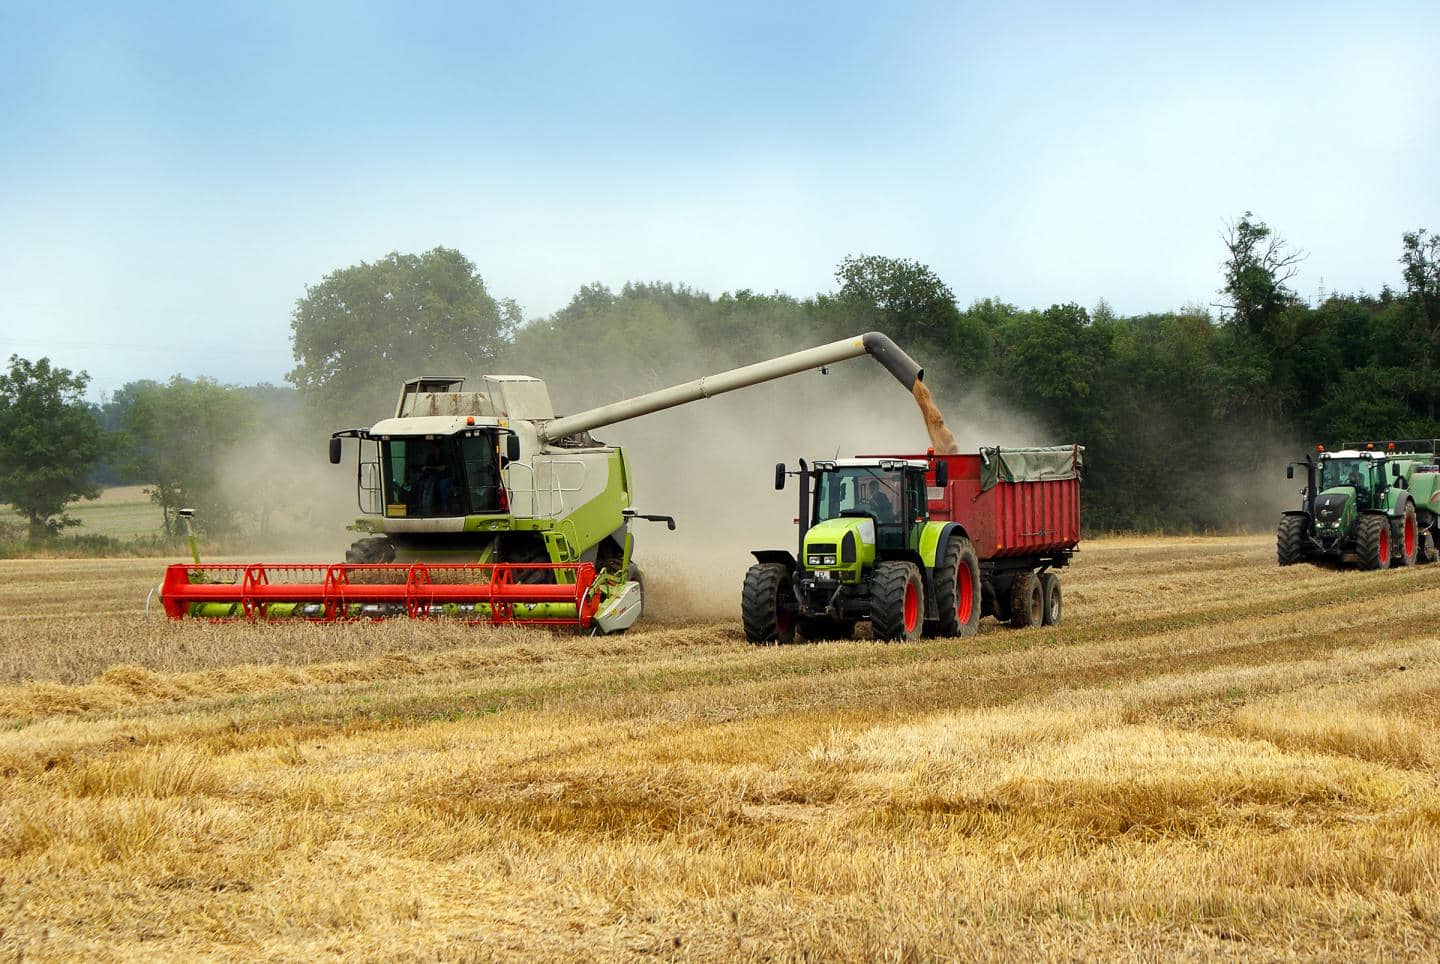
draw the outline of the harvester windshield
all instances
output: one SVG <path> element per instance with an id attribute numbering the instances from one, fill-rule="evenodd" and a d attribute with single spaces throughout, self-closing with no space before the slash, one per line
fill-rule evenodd
<path id="1" fill-rule="evenodd" d="M 462 436 L 431 436 L 391 437 L 380 442 L 385 490 L 385 515 L 389 517 L 438 517 L 501 512 L 506 511 L 505 497 L 500 477 L 496 435 L 493 431 L 471 431 Z"/>

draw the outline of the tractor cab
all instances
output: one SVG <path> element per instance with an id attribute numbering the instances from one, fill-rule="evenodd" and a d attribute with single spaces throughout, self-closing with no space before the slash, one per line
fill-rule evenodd
<path id="1" fill-rule="evenodd" d="M 929 519 L 924 475 L 929 465 L 922 461 L 858 459 L 816 463 L 816 483 L 811 524 L 840 519 L 870 519 L 875 526 L 875 544 L 878 549 L 901 549 L 910 544 L 911 529 Z"/>
<path id="2" fill-rule="evenodd" d="M 1321 454 L 1319 461 L 1318 496 L 1331 502 L 1355 500 L 1355 508 L 1361 510 L 1384 509 L 1385 494 L 1390 484 L 1387 461 L 1383 454 L 1353 450 Z"/>

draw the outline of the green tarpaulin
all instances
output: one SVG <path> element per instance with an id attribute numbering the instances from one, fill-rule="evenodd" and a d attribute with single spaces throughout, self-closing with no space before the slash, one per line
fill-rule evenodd
<path id="1" fill-rule="evenodd" d="M 1083 466 L 1083 445 L 1062 446 L 1023 448 L 981 447 L 981 491 L 987 491 L 1001 481 L 1012 482 L 1077 479 Z"/>

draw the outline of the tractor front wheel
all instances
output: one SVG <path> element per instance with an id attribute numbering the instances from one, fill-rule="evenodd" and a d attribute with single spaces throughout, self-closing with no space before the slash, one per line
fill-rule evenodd
<path id="1" fill-rule="evenodd" d="M 1402 566 L 1412 566 L 1416 564 L 1419 547 L 1419 533 L 1414 503 L 1407 500 L 1403 518 L 1397 521 L 1395 528 L 1399 531 L 1392 531 L 1392 539 L 1396 551 L 1393 561 Z"/>
<path id="2" fill-rule="evenodd" d="M 758 563 L 750 567 L 745 578 L 742 593 L 742 620 L 747 641 L 753 644 L 772 642 L 789 643 L 794 640 L 796 628 L 796 609 L 792 591 L 792 575 L 788 567 L 779 563 Z"/>
<path id="3" fill-rule="evenodd" d="M 1277 530 L 1277 558 L 1279 566 L 1287 566 L 1303 562 L 1305 558 L 1304 545 L 1308 520 L 1305 515 L 1283 515 Z"/>
<path id="4" fill-rule="evenodd" d="M 1044 592 L 1039 578 L 1036 573 L 1027 571 L 1018 575 L 1013 584 L 1011 596 L 1011 626 L 1018 629 L 1041 625 L 1044 619 Z"/>
<path id="5" fill-rule="evenodd" d="M 874 638 L 888 641 L 895 640 L 911 641 L 919 638 L 923 630 L 925 606 L 923 583 L 916 565 L 906 562 L 889 561 L 877 564 L 872 581 L 871 621 Z"/>
<path id="6" fill-rule="evenodd" d="M 1387 516 L 1379 513 L 1367 513 L 1360 518 L 1356 524 L 1356 550 L 1361 568 L 1368 570 L 1384 569 L 1389 567 L 1391 556 L 1390 522 Z"/>
<path id="7" fill-rule="evenodd" d="M 928 627 L 937 635 L 951 637 L 970 637 L 977 633 L 982 607 L 982 597 L 979 562 L 970 540 L 962 536 L 954 536 L 948 543 L 934 583 L 938 616 Z"/>

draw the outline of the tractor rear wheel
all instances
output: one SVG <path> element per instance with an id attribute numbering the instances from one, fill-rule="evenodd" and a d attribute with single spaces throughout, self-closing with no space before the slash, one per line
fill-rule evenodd
<path id="1" fill-rule="evenodd" d="M 969 539 L 958 535 L 951 538 L 947 546 L 933 585 L 939 617 L 927 624 L 927 629 L 936 635 L 950 637 L 970 637 L 976 634 L 981 613 L 982 596 L 978 558 Z"/>
<path id="2" fill-rule="evenodd" d="M 1399 531 L 1392 531 L 1392 540 L 1395 546 L 1394 562 L 1402 566 L 1412 566 L 1416 564 L 1419 547 L 1419 532 L 1414 504 L 1407 500 L 1403 518 L 1397 521 L 1395 528 Z"/>
<path id="3" fill-rule="evenodd" d="M 1044 595 L 1040 580 L 1035 572 L 1024 572 L 1017 576 L 1012 587 L 1011 600 L 1011 615 L 1010 626 L 1021 629 L 1042 624 L 1045 610 L 1044 603 Z"/>
<path id="4" fill-rule="evenodd" d="M 923 585 L 918 568 L 910 562 L 889 561 L 877 564 L 872 581 L 871 620 L 873 636 L 878 639 L 911 641 L 919 638 L 923 630 L 925 606 Z"/>
<path id="5" fill-rule="evenodd" d="M 1277 558 L 1279 566 L 1288 566 L 1305 561 L 1304 544 L 1308 519 L 1303 515 L 1284 515 L 1281 520 L 1277 529 Z"/>
<path id="6" fill-rule="evenodd" d="M 1048 571 L 1040 575 L 1039 580 L 1042 588 L 1043 604 L 1043 612 L 1042 625 L 1048 626 L 1059 625 L 1063 615 L 1063 595 L 1059 578 L 1055 573 Z"/>
<path id="7" fill-rule="evenodd" d="M 742 620 L 747 641 L 753 644 L 772 642 L 789 643 L 793 641 L 796 629 L 795 605 L 792 594 L 792 575 L 788 567 L 780 563 L 758 563 L 751 566 L 745 577 L 742 593 Z"/>
<path id="8" fill-rule="evenodd" d="M 1368 513 L 1361 516 L 1356 525 L 1356 549 L 1361 568 L 1371 570 L 1389 568 L 1391 553 L 1390 524 L 1388 517 L 1379 513 Z"/>

